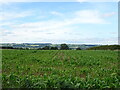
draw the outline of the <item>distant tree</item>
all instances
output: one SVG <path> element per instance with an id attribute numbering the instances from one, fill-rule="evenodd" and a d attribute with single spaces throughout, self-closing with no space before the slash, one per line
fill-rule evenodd
<path id="1" fill-rule="evenodd" d="M 75 49 L 77 50 L 83 50 L 79 47 L 77 48 Z"/>
<path id="2" fill-rule="evenodd" d="M 63 50 L 69 50 L 69 48 L 67 44 L 61 44 L 60 49 Z"/>
<path id="3" fill-rule="evenodd" d="M 42 48 L 38 48 L 37 50 L 42 50 Z"/>
<path id="4" fill-rule="evenodd" d="M 27 50 L 29 50 L 29 48 L 24 48 Z"/>
<path id="5" fill-rule="evenodd" d="M 48 46 L 46 46 L 41 49 L 43 50 L 49 50 L 51 48 Z"/>
<path id="6" fill-rule="evenodd" d="M 49 49 L 54 50 L 58 50 L 58 48 L 56 47 L 52 47 Z"/>
<path id="7" fill-rule="evenodd" d="M 20 47 L 19 49 L 22 50 L 24 48 Z"/>

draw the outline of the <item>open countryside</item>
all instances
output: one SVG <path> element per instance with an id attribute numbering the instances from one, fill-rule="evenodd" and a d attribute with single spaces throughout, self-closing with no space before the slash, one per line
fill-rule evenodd
<path id="1" fill-rule="evenodd" d="M 104 50 L 15 50 L 9 49 L 11 50 L 2 50 L 2 62 L 3 82 L 3 87 L 22 88 L 60 88 L 58 89 L 65 88 L 114 88 L 118 88 L 120 85 L 120 78 L 118 66 L 118 51 Z"/>
<path id="2" fill-rule="evenodd" d="M 118 23 L 120 3 L 118 3 L 118 0 L 114 0 L 103 2 L 103 0 L 86 0 L 69 0 L 62 0 L 57 2 L 56 0 L 52 0 L 53 2 L 42 1 L 40 2 L 33 1 L 27 2 L 27 0 L 18 0 L 15 2 L 7 2 L 9 0 L 2 0 L 6 2 L 2 2 L 0 1 L 1 14 L 0 25 L 0 31 L 2 32 L 0 36 L 0 54 L 1 58 L 0 69 L 0 78 L 1 84 L 3 89 L 9 89 L 13 88 L 18 89 L 46 89 L 44 90 L 51 89 L 56 89 L 60 90 L 65 89 L 70 89 L 74 90 L 78 89 L 89 89 L 94 90 L 94 89 L 98 90 L 107 89 L 116 90 L 120 88 L 120 61 L 119 63 L 120 55 L 120 43 L 118 43 L 119 39 L 118 32 Z"/>

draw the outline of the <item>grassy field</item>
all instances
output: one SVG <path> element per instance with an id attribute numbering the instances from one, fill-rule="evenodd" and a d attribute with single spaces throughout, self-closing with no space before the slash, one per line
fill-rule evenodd
<path id="1" fill-rule="evenodd" d="M 3 50 L 2 53 L 2 77 L 3 83 L 2 81 L 3 88 L 9 87 L 12 88 L 60 88 L 108 88 L 120 88 L 120 77 L 118 74 L 118 51 L 114 51 L 106 50 L 108 51 L 102 50 L 54 50 Z"/>

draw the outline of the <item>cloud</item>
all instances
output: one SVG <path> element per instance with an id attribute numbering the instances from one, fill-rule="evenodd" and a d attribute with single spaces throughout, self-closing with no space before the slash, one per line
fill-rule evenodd
<path id="1" fill-rule="evenodd" d="M 3 38 L 2 36 L 4 42 L 43 42 L 58 43 L 74 43 L 89 44 L 117 44 L 118 42 L 118 38 L 116 37 L 105 38 L 103 37 L 92 37 L 86 33 L 82 33 L 77 35 L 74 33 L 78 33 L 73 29 L 75 28 L 67 27 L 64 27 L 55 29 L 43 30 L 42 33 L 39 29 L 36 33 L 34 29 L 29 29 L 31 30 L 27 29 L 29 30 L 18 28 L 19 29 L 15 29 L 11 31 L 7 30 L 4 30 L 3 34 Z M 68 34 L 69 33 L 71 34 Z"/>
<path id="2" fill-rule="evenodd" d="M 59 12 L 55 11 L 49 12 L 53 15 L 60 16 L 63 16 L 63 14 Z"/>
<path id="3" fill-rule="evenodd" d="M 107 22 L 101 17 L 101 13 L 95 10 L 81 10 L 83 11 L 78 11 L 74 14 L 76 14 L 76 19 L 75 17 L 73 21 L 75 22 L 82 23 L 87 23 L 98 24 L 96 23 L 101 24 L 105 24 L 109 23 Z"/>
<path id="4" fill-rule="evenodd" d="M 78 2 L 86 2 L 88 0 L 75 0 Z"/>
<path id="5" fill-rule="evenodd" d="M 5 36 L 3 37 L 10 35 L 14 36 L 13 35 L 13 33 L 9 31 L 3 31 L 1 35 L 1 36 Z"/>
<path id="6" fill-rule="evenodd" d="M 73 39 L 63 40 L 69 42 L 70 43 L 74 43 L 87 44 L 104 44 L 102 45 L 111 44 L 118 44 L 118 37 L 115 37 L 109 38 L 110 37 L 106 38 L 102 38 L 104 37 L 98 38 L 99 37 L 90 38 L 84 37 L 86 38 L 81 38 Z"/>
<path id="7" fill-rule="evenodd" d="M 117 35 L 118 35 L 118 32 L 111 32 L 108 34 Z"/>
<path id="8" fill-rule="evenodd" d="M 82 10 L 84 11 L 78 11 L 73 14 L 74 15 L 70 17 L 63 20 L 58 20 L 60 19 L 56 20 L 50 19 L 45 21 L 31 22 L 25 23 L 25 22 L 21 24 L 10 25 L 10 27 L 16 30 L 20 29 L 21 30 L 30 30 L 28 31 L 32 30 L 36 32 L 38 31 L 42 32 L 48 30 L 48 31 L 55 30 L 55 31 L 60 28 L 64 28 L 72 25 L 81 24 L 81 23 L 84 24 L 88 23 L 89 24 L 107 24 L 107 23 L 104 19 L 100 17 L 100 14 L 96 11 L 86 10 Z M 5 23 L 2 25 L 7 24 L 11 24 L 9 23 Z"/>
<path id="9" fill-rule="evenodd" d="M 0 23 L 1 28 L 3 26 L 9 26 L 14 24 L 16 23 L 8 22 L 4 22 L 0 21 L 3 23 Z"/>
<path id="10" fill-rule="evenodd" d="M 8 15 L 7 17 L 7 15 L 4 17 L 8 18 L 3 20 L 8 20 L 8 22 L 3 23 L 1 24 L 7 27 L 11 28 L 11 30 L 3 30 L 3 41 L 8 42 L 32 42 L 34 41 L 39 42 L 52 41 L 54 43 L 60 42 L 64 42 L 71 41 L 72 43 L 72 40 L 78 42 L 78 43 L 80 42 L 90 40 L 87 37 L 87 36 L 84 35 L 84 38 L 87 38 L 85 39 L 81 39 L 83 38 L 83 35 L 80 36 L 75 34 L 75 28 L 73 26 L 77 24 L 108 24 L 108 23 L 105 19 L 101 17 L 101 13 L 97 11 L 93 10 L 81 10 L 79 11 L 71 12 L 69 17 L 67 16 L 62 19 L 56 18 L 58 19 L 50 19 L 42 21 L 30 22 L 23 22 L 22 24 L 14 23 L 15 22 L 10 23 L 9 20 L 11 19 L 11 20 L 15 18 L 20 18 L 24 17 L 26 18 L 31 14 L 28 12 L 24 12 L 26 11 L 19 13 L 20 14 L 15 13 L 14 14 L 16 14 L 16 17 L 12 18 L 9 17 L 12 15 L 13 15 L 13 12 L 10 16 Z M 53 11 L 54 12 L 53 14 L 57 15 L 61 13 Z M 95 42 L 95 40 L 91 40 L 91 41 Z M 90 35 L 89 37 L 92 38 Z M 69 34 L 70 33 L 72 34 Z"/>
<path id="11" fill-rule="evenodd" d="M 116 15 L 116 12 L 111 12 L 103 14 L 103 17 L 110 17 Z"/>
<path id="12" fill-rule="evenodd" d="M 21 18 L 29 16 L 33 15 L 32 14 L 32 12 L 31 11 L 17 12 L 6 12 L 2 11 L 1 14 L 1 20 L 0 18 L 1 21 L 8 20 L 12 20 L 17 18 Z"/>

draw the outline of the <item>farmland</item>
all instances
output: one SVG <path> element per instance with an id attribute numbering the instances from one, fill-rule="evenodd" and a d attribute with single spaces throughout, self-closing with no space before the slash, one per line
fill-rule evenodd
<path id="1" fill-rule="evenodd" d="M 60 88 L 88 88 L 120 88 L 120 76 L 118 72 L 118 63 L 119 65 L 118 58 L 118 51 L 104 50 L 2 50 L 2 84 L 3 88 Z"/>

